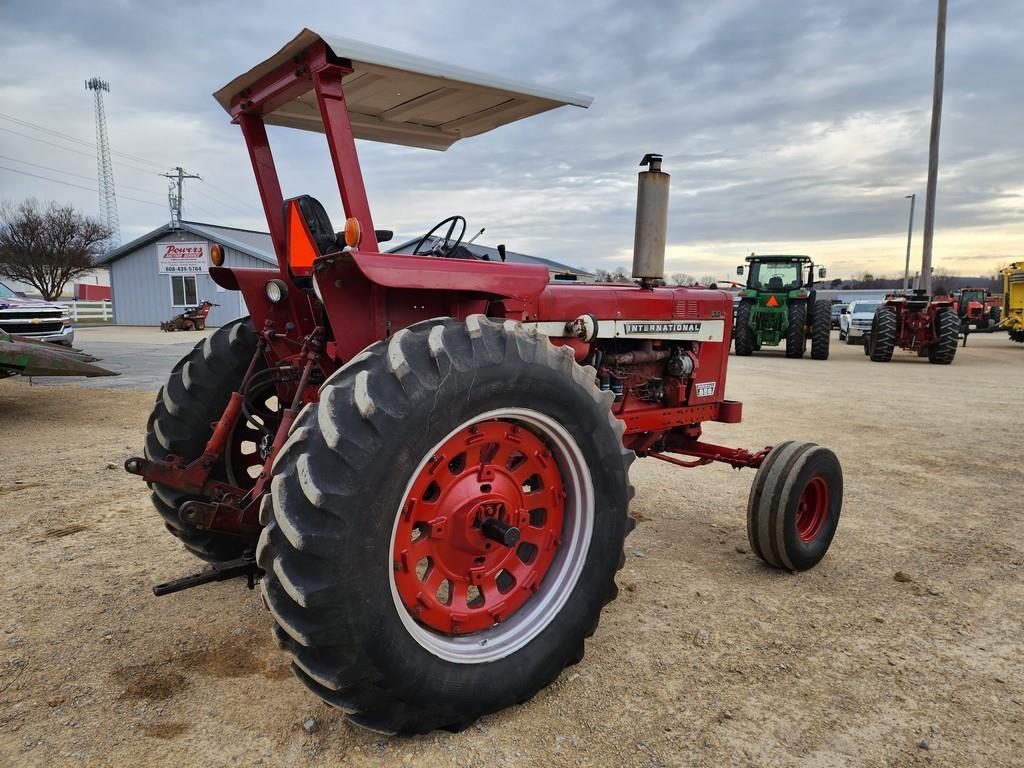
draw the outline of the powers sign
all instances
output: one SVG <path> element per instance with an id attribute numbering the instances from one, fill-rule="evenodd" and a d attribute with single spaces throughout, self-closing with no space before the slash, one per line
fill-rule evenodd
<path id="1" fill-rule="evenodd" d="M 157 244 L 158 270 L 159 274 L 206 274 L 208 270 L 208 262 L 209 244 L 205 242 L 165 242 Z"/>

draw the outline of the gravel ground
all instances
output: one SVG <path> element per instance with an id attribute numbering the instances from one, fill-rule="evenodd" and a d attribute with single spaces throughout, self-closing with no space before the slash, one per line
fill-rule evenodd
<path id="1" fill-rule="evenodd" d="M 355 728 L 297 684 L 270 638 L 270 616 L 240 582 L 217 584 L 157 600 L 150 585 L 197 568 L 158 523 L 142 484 L 120 470 L 123 459 L 139 451 L 152 393 L 67 386 L 30 387 L 24 380 L 0 381 L 0 555 L 7 564 L 0 599 L 0 765 L 216 765 L 555 766 L 759 765 L 763 766 L 1024 765 L 1024 582 L 1024 530 L 1015 442 L 1024 376 L 1024 347 L 997 336 L 972 339 L 950 367 L 933 366 L 902 352 L 887 366 L 865 361 L 860 348 L 836 344 L 829 362 L 785 360 L 777 350 L 732 362 L 728 394 L 747 403 L 744 424 L 708 426 L 711 441 L 756 447 L 790 438 L 813 440 L 834 448 L 844 465 L 847 486 L 843 518 L 832 551 L 815 570 L 798 576 L 768 570 L 748 551 L 743 514 L 752 474 L 716 466 L 684 471 L 650 460 L 633 465 L 639 528 L 628 540 L 619 600 L 609 606 L 584 660 L 529 703 L 487 718 L 463 733 L 394 740 Z"/>

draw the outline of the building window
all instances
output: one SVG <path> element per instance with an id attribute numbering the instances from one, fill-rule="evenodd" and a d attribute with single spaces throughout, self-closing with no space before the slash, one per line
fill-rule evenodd
<path id="1" fill-rule="evenodd" d="M 197 285 L 196 276 L 192 275 L 171 275 L 172 299 L 172 306 L 179 307 L 188 307 L 198 305 L 197 294 Z"/>

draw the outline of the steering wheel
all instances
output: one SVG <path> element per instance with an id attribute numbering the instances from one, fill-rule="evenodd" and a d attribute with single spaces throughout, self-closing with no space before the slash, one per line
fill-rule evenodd
<path id="1" fill-rule="evenodd" d="M 427 232 L 417 243 L 411 255 L 432 255 L 438 257 L 447 257 L 462 241 L 466 231 L 466 219 L 460 215 L 455 215 L 442 220 Z M 446 225 L 449 225 L 443 240 L 431 241 L 431 236 Z M 453 234 L 461 221 L 461 227 L 457 239 L 453 240 Z M 429 250 L 424 252 L 420 250 L 427 242 L 431 243 Z"/>

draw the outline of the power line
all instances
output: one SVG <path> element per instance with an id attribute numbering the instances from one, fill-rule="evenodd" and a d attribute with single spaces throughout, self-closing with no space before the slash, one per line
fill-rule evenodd
<path id="1" fill-rule="evenodd" d="M 69 152 L 95 159 L 95 154 L 91 152 L 86 152 L 51 142 L 26 134 L 0 126 L 0 131 L 2 131 L 38 142 L 53 147 Z M 155 174 L 156 172 L 150 169 L 141 167 L 121 160 L 113 160 L 114 164 L 134 169 L 149 174 Z"/>
<path id="2" fill-rule="evenodd" d="M 0 159 L 11 161 L 67 175 L 85 179 L 90 181 L 95 177 L 75 173 L 58 168 L 35 163 L 4 155 L 0 155 Z M 121 184 L 118 188 L 127 189 L 157 196 L 160 194 L 150 190 Z"/>
<path id="3" fill-rule="evenodd" d="M 62 180 L 36 174 L 0 165 L 0 170 L 4 170 L 15 173 L 64 185 L 81 189 L 95 193 L 98 191 L 96 187 L 87 187 Z M 163 204 L 126 196 L 120 196 L 124 199 L 140 203 L 163 208 Z"/>
<path id="4" fill-rule="evenodd" d="M 62 139 L 95 149 L 96 149 L 96 144 L 80 138 L 54 130 L 50 128 L 4 114 L 0 113 L 0 119 L 5 119 L 25 127 L 32 128 Z M 162 169 L 164 166 L 151 160 L 115 150 L 110 150 L 111 154 L 145 163 Z"/>

